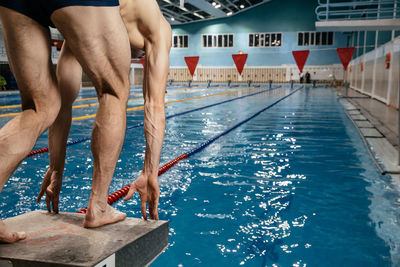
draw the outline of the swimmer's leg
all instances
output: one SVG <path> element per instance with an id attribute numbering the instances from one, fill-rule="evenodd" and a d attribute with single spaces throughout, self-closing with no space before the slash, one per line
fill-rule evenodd
<path id="1" fill-rule="evenodd" d="M 48 139 L 49 141 L 49 155 L 50 165 L 44 177 L 41 190 L 37 199 L 37 203 L 45 193 L 46 195 L 46 205 L 49 212 L 53 211 L 58 214 L 59 210 L 59 196 L 62 184 L 62 180 L 65 162 L 67 140 L 70 129 L 72 117 L 72 105 L 78 95 L 82 78 L 82 68 L 71 51 L 66 40 L 62 47 L 57 66 L 57 75 L 58 85 L 61 95 L 62 102 L 60 111 L 56 119 L 49 129 Z"/>
<path id="2" fill-rule="evenodd" d="M 26 16 L 6 8 L 0 8 L 0 16 L 3 27 L 5 43 L 9 61 L 20 91 L 22 106 L 22 112 L 11 120 L 4 126 L 0 129 L 0 191 L 19 164 L 27 155 L 33 147 L 38 137 L 53 123 L 60 109 L 60 95 L 57 86 L 56 78 L 51 60 L 50 39 L 49 29 L 45 28 Z M 0 241 L 12 242 L 25 237 L 24 235 L 8 232 L 3 223 L 1 221 L 0 230 Z"/>
<path id="3" fill-rule="evenodd" d="M 123 143 L 126 125 L 126 106 L 129 94 L 130 48 L 127 33 L 119 12 L 119 7 L 91 7 L 73 6 L 56 10 L 52 16 L 52 20 L 68 42 L 69 46 L 83 68 L 95 85 L 99 100 L 99 107 L 93 129 L 91 146 L 94 159 L 92 189 L 87 212 L 84 223 L 84 227 L 96 227 L 124 219 L 127 215 L 113 209 L 107 204 L 108 190 Z"/>

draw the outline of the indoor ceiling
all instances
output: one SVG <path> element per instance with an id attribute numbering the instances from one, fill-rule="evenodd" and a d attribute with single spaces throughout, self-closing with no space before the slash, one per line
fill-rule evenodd
<path id="1" fill-rule="evenodd" d="M 215 19 L 234 15 L 263 3 L 269 2 L 272 0 L 157 0 L 161 10 L 166 18 L 172 25 L 183 24 L 203 20 Z"/>

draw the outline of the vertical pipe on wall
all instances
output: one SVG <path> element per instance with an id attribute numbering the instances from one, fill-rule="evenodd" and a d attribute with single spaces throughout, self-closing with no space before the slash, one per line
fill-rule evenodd
<path id="1" fill-rule="evenodd" d="M 363 52 L 363 56 L 362 54 L 364 63 L 365 64 L 366 47 L 367 37 L 366 39 L 367 35 L 367 31 L 364 31 L 364 37 Z M 361 91 L 364 91 L 365 85 L 365 77 L 366 79 L 365 75 L 366 71 L 364 70 L 367 68 L 364 68 L 363 72 L 361 74 L 361 85 L 360 87 Z"/>
<path id="2" fill-rule="evenodd" d="M 373 69 L 372 78 L 372 90 L 371 95 L 374 99 L 376 95 L 377 84 L 376 86 L 377 76 L 376 74 L 377 70 L 378 52 L 378 45 L 379 31 L 376 31 L 375 42 L 375 53 Z"/>
<path id="3" fill-rule="evenodd" d="M 367 53 L 366 52 L 366 48 L 367 36 L 367 31 L 364 31 L 364 39 L 363 54 Z"/>

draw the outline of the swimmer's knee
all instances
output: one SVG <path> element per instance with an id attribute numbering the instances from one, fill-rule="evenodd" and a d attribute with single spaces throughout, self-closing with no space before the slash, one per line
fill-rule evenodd
<path id="1" fill-rule="evenodd" d="M 46 130 L 47 129 L 53 124 L 57 117 L 59 113 L 61 105 L 61 103 L 57 104 L 53 104 L 55 105 L 46 106 L 43 110 L 43 108 L 38 110 L 38 114 L 40 118 L 42 124 L 43 130 Z"/>
<path id="2" fill-rule="evenodd" d="M 120 102 L 123 104 L 126 104 L 128 100 L 129 96 L 129 90 L 130 84 L 128 75 L 127 74 L 125 78 L 123 74 L 118 76 L 116 75 L 111 79 L 107 77 L 98 77 L 94 83 L 99 96 L 100 100 L 105 96 L 109 95 L 115 97 Z"/>
<path id="3" fill-rule="evenodd" d="M 42 128 L 43 131 L 50 127 L 56 119 L 60 111 L 61 107 L 61 99 L 59 95 L 58 96 L 54 97 L 53 97 L 37 102 L 36 106 L 34 108 L 38 116 L 39 122 L 41 125 L 43 129 Z"/>

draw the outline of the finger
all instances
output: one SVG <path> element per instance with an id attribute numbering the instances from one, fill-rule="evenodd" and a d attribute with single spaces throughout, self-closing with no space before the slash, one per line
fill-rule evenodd
<path id="1" fill-rule="evenodd" d="M 144 198 L 141 198 L 141 209 L 142 215 L 144 220 L 147 220 L 146 206 L 146 202 L 142 199 Z"/>
<path id="2" fill-rule="evenodd" d="M 40 203 L 41 199 L 42 198 L 44 194 L 44 190 L 42 188 L 41 191 L 40 191 L 38 196 L 37 199 L 37 203 Z"/>
<path id="3" fill-rule="evenodd" d="M 154 217 L 154 208 L 153 201 L 150 201 L 148 204 L 149 211 L 149 215 L 150 219 L 152 219 L 153 221 Z"/>
<path id="4" fill-rule="evenodd" d="M 52 197 L 52 202 L 53 210 L 56 214 L 59 213 L 59 196 L 57 195 Z"/>
<path id="5" fill-rule="evenodd" d="M 126 201 L 132 198 L 133 194 L 136 192 L 136 188 L 135 186 L 131 184 L 130 188 L 125 198 L 124 197 L 124 201 Z"/>
<path id="6" fill-rule="evenodd" d="M 50 183 L 50 174 L 48 170 L 44 177 L 42 184 L 41 189 L 38 196 L 37 201 L 37 203 L 39 203 L 44 194 L 46 189 Z"/>
<path id="7" fill-rule="evenodd" d="M 158 209 L 158 200 L 155 200 L 154 203 L 154 205 L 152 205 L 152 211 L 151 211 L 153 215 L 155 220 L 159 220 Z"/>
<path id="8" fill-rule="evenodd" d="M 48 212 L 51 212 L 50 202 L 50 198 L 47 194 L 46 199 L 46 205 Z"/>

